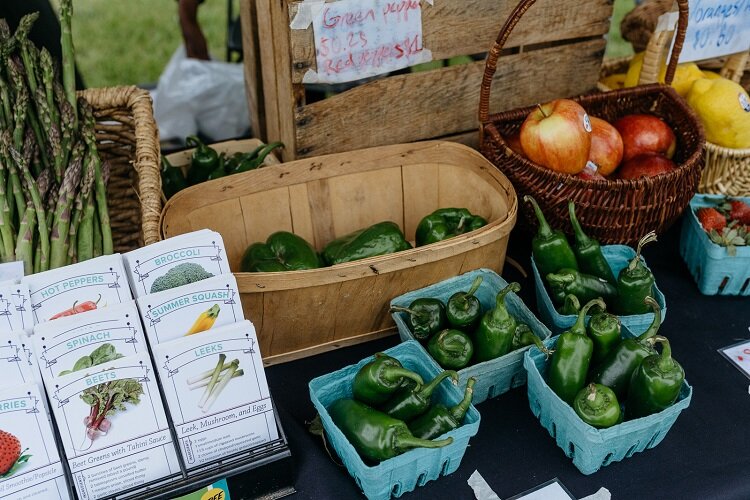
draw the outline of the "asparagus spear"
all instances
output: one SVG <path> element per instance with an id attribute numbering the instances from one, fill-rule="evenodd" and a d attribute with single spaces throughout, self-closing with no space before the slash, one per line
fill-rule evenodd
<path id="1" fill-rule="evenodd" d="M 2 238 L 3 258 L 13 260 L 14 254 L 15 241 L 12 225 L 12 219 L 10 209 L 6 195 L 6 187 L 4 161 L 0 161 L 0 237 Z"/>
<path id="2" fill-rule="evenodd" d="M 19 230 L 16 248 L 15 249 L 15 259 L 24 261 L 24 273 L 27 275 L 34 273 L 34 265 L 33 244 L 34 234 L 36 227 L 37 218 L 35 210 L 32 204 L 28 204 L 24 214 L 19 225 Z"/>
<path id="3" fill-rule="evenodd" d="M 93 114 L 91 107 L 85 100 L 81 100 L 81 116 L 83 123 L 81 132 L 87 145 L 88 151 L 92 155 L 95 177 L 94 190 L 94 194 L 102 237 L 102 251 L 104 255 L 109 255 L 113 253 L 113 244 L 109 213 L 107 205 L 106 188 L 101 162 L 96 148 L 95 125 Z"/>
<path id="4" fill-rule="evenodd" d="M 26 186 L 30 193 L 37 216 L 38 231 L 40 238 L 40 250 L 41 254 L 40 261 L 40 270 L 45 271 L 49 269 L 49 231 L 44 208 L 37 185 L 30 173 L 28 166 L 23 163 L 23 158 L 15 149 L 11 148 L 10 151 L 14 161 L 18 164 L 18 168 L 23 176 Z"/>
<path id="5" fill-rule="evenodd" d="M 6 129 L 0 133 L 0 154 L 8 169 L 9 174 L 8 179 L 8 191 L 13 195 L 13 203 L 12 214 L 18 214 L 18 218 L 22 217 L 26 204 L 25 200 L 23 196 L 22 189 L 17 167 L 17 163 L 10 153 L 13 151 L 11 141 L 10 134 Z"/>
<path id="6" fill-rule="evenodd" d="M 91 197 L 91 192 L 94 180 L 94 169 L 92 164 L 91 166 L 92 159 L 90 154 L 86 154 L 84 158 L 81 186 L 76 196 L 75 206 L 69 229 L 69 236 L 68 259 L 70 263 L 86 260 L 92 257 L 93 249 L 93 227 L 89 227 L 89 222 L 83 225 L 84 232 L 80 232 L 82 220 L 89 205 L 93 206 L 93 201 Z M 79 253 L 79 247 L 83 246 L 84 254 L 83 258 Z M 93 225 L 93 211 L 89 216 L 89 219 Z M 78 234 L 85 235 L 79 238 Z"/>
<path id="7" fill-rule="evenodd" d="M 60 123 L 60 117 L 55 104 L 53 82 L 55 81 L 54 76 L 54 65 L 50 54 L 46 48 L 41 48 L 39 60 L 41 72 L 41 78 L 45 93 L 46 101 L 51 113 L 53 123 Z"/>
<path id="8" fill-rule="evenodd" d="M 62 68 L 63 84 L 67 100 L 73 109 L 74 117 L 74 128 L 77 128 L 78 118 L 76 107 L 77 103 L 75 91 L 75 68 L 74 51 L 72 33 L 72 19 L 73 7 L 72 0 L 61 0 L 59 9 L 61 28 Z"/>
<path id="9" fill-rule="evenodd" d="M 47 103 L 45 91 L 41 87 L 37 89 L 36 98 L 37 106 L 39 113 L 39 118 L 43 127 L 47 132 L 47 151 L 51 156 L 51 162 L 53 166 L 56 180 L 60 183 L 62 177 L 65 164 L 65 156 L 64 152 L 65 148 L 61 142 L 61 133 L 59 124 L 53 120 L 53 116 L 50 108 Z"/>
<path id="10" fill-rule="evenodd" d="M 60 186 L 50 238 L 50 270 L 67 265 L 68 253 L 68 238 L 72 205 L 75 199 L 76 189 L 80 182 L 83 159 L 83 145 L 79 142 L 73 150 L 70 164 L 65 171 L 62 185 Z"/>

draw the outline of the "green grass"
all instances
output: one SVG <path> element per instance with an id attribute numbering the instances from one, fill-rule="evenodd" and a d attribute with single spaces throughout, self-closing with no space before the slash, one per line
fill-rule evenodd
<path id="1" fill-rule="evenodd" d="M 623 17 L 635 7 L 635 0 L 615 0 L 614 9 L 605 55 L 606 58 L 618 58 L 633 55 L 633 50 L 631 44 L 623 39 L 620 32 L 620 24 Z"/>
<path id="2" fill-rule="evenodd" d="M 118 85 L 156 83 L 168 60 L 182 41 L 178 18 L 176 0 L 74 0 L 73 32 L 77 66 L 87 87 L 106 87 Z M 208 41 L 209 50 L 215 59 L 226 60 L 226 32 L 227 0 L 206 0 L 199 10 L 199 21 Z M 235 0 L 234 15 L 238 14 L 238 0 Z M 52 0 L 52 4 L 57 8 L 60 0 Z"/>

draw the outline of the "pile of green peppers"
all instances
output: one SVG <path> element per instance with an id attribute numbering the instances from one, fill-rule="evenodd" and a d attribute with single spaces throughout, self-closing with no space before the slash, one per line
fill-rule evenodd
<path id="1" fill-rule="evenodd" d="M 406 314 L 406 322 L 414 338 L 426 345 L 428 351 L 438 364 L 445 369 L 459 370 L 474 363 L 479 363 L 500 357 L 510 352 L 532 344 L 546 352 L 541 340 L 535 335 L 526 324 L 520 323 L 510 313 L 505 304 L 506 296 L 511 292 L 516 293 L 520 291 L 520 284 L 511 283 L 497 294 L 495 307 L 483 313 L 481 303 L 475 295 L 482 282 L 482 277 L 478 276 L 473 282 L 469 290 L 457 292 L 450 297 L 445 305 L 439 298 L 427 297 L 415 299 L 408 307 L 392 307 L 391 311 Z"/>
<path id="2" fill-rule="evenodd" d="M 161 179 L 164 194 L 167 200 L 181 190 L 189 186 L 237 173 L 246 172 L 261 167 L 267 156 L 275 149 L 283 147 L 283 143 L 277 142 L 261 145 L 251 152 L 238 152 L 229 157 L 224 153 L 219 153 L 214 149 L 204 143 L 197 136 L 190 136 L 186 138 L 187 148 L 194 148 L 186 177 L 180 168 L 173 167 L 166 158 L 162 157 Z"/>
<path id="3" fill-rule="evenodd" d="M 352 383 L 352 398 L 342 398 L 329 405 L 327 409 L 333 421 L 342 432 L 364 460 L 375 463 L 392 458 L 413 448 L 438 448 L 451 444 L 453 439 L 449 437 L 439 440 L 434 439 L 461 426 L 472 401 L 474 378 L 468 379 L 463 399 L 451 409 L 441 404 L 432 404 L 432 394 L 444 380 L 450 378 L 455 385 L 459 382 L 456 371 L 443 371 L 426 385 L 419 374 L 403 367 L 397 359 L 382 353 L 377 353 L 374 358 L 359 369 Z"/>

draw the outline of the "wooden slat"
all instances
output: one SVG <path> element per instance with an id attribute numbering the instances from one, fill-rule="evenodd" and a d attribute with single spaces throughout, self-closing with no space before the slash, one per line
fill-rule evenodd
<path id="1" fill-rule="evenodd" d="M 231 218 L 228 222 L 236 227 L 240 227 L 241 222 L 244 226 L 246 237 L 247 245 L 257 242 L 264 242 L 268 236 L 277 231 L 292 231 L 292 221 L 289 200 L 288 188 L 278 188 L 273 190 L 257 193 L 239 198 L 242 211 L 242 221 Z"/>
<path id="2" fill-rule="evenodd" d="M 223 235 L 231 233 L 232 238 L 223 238 L 231 270 L 239 270 L 239 264 L 242 254 L 249 243 L 245 229 L 241 223 L 243 216 L 241 204 L 238 199 L 229 199 L 223 202 L 196 210 L 185 216 L 190 227 L 189 231 L 194 231 L 206 228 L 216 231 Z"/>
<path id="3" fill-rule="evenodd" d="M 290 32 L 286 0 L 265 0 L 270 2 L 270 23 L 272 27 L 272 37 L 265 42 L 266 45 L 272 45 L 272 56 L 275 61 L 273 71 L 276 81 L 276 96 L 266 95 L 266 103 L 273 99 L 277 102 L 278 124 L 277 135 L 274 139 L 269 131 L 269 140 L 281 140 L 286 146 L 282 153 L 283 160 L 287 161 L 295 157 L 296 145 L 294 110 L 299 103 L 299 98 L 305 96 L 298 93 L 300 89 L 293 86 L 291 70 Z"/>
<path id="4" fill-rule="evenodd" d="M 422 2 L 424 47 L 431 50 L 434 61 L 461 55 L 479 54 L 487 51 L 512 10 L 517 4 L 516 0 L 441 0 L 432 6 Z M 509 38 L 506 48 L 555 41 L 602 35 L 608 32 L 610 18 L 612 14 L 612 2 L 608 0 L 539 0 L 518 24 Z M 312 26 L 306 30 L 290 30 L 291 65 L 294 83 L 300 83 L 305 73 L 310 69 L 317 70 Z M 289 7 L 289 20 L 294 19 L 300 2 L 290 2 Z"/>
<path id="5" fill-rule="evenodd" d="M 264 104 L 261 96 L 263 95 L 262 78 L 260 67 L 260 59 L 259 44 L 257 28 L 257 19 L 256 4 L 254 0 L 240 0 L 240 16 L 242 40 L 243 63 L 245 87 L 249 110 L 250 122 L 252 133 L 259 138 L 265 138 Z"/>
<path id="6" fill-rule="evenodd" d="M 254 0 L 256 5 L 257 21 L 257 30 L 259 42 L 259 53 L 262 77 L 261 81 L 263 90 L 265 137 L 268 141 L 275 141 L 280 140 L 280 128 L 278 103 L 277 72 L 276 66 L 280 62 L 276 60 L 274 41 L 271 0 Z"/>
<path id="7" fill-rule="evenodd" d="M 402 169 L 402 183 L 404 190 L 404 233 L 409 240 L 413 238 L 419 221 L 427 214 L 431 213 L 438 204 L 438 166 L 434 164 L 425 165 L 418 164 L 416 165 L 405 165 Z"/>
<path id="8" fill-rule="evenodd" d="M 289 200 L 292 223 L 292 229 L 294 233 L 303 238 L 315 246 L 315 239 L 313 225 L 313 214 L 310 207 L 308 190 L 306 184 L 296 184 L 289 187 Z"/>
<path id="9" fill-rule="evenodd" d="M 297 131 L 297 153 L 301 158 L 339 151 L 348 151 L 376 145 L 402 143 L 464 132 L 477 129 L 477 111 L 481 78 L 484 71 L 484 61 L 471 64 L 442 68 L 438 77 L 434 71 L 397 76 L 374 81 L 316 103 L 299 108 L 296 113 Z M 597 39 L 513 55 L 500 58 L 493 86 L 490 111 L 497 112 L 556 98 L 580 94 L 593 89 L 598 77 L 605 41 Z"/>

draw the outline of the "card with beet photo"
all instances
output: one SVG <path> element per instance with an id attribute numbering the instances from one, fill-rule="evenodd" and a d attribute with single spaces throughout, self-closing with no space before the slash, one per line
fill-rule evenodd
<path id="1" fill-rule="evenodd" d="M 141 353 L 73 372 L 56 378 L 46 386 L 78 498 L 89 499 L 113 496 L 118 492 L 179 475 L 180 469 L 155 376 L 148 354 Z"/>
<path id="2" fill-rule="evenodd" d="M 248 452 L 256 447 L 277 439 L 279 435 L 254 327 L 248 320 L 219 328 L 209 334 L 192 336 L 154 346 L 153 350 L 159 376 L 178 438 L 180 450 L 187 470 L 209 465 L 218 460 Z"/>
<path id="3" fill-rule="evenodd" d="M 26 384 L 0 390 L 0 499 L 33 499 L 46 500 L 69 499 L 70 495 L 57 447 L 49 416 L 42 401 L 44 397 L 37 384 Z"/>

